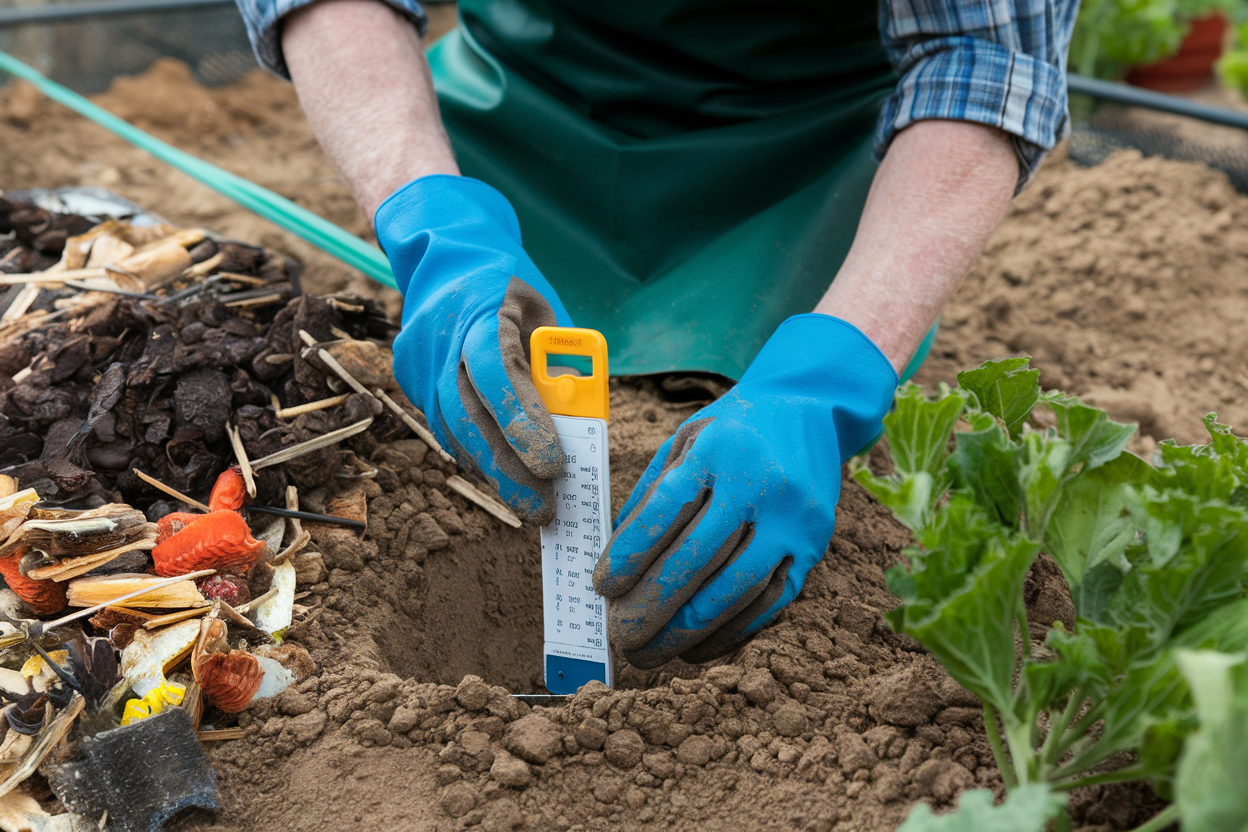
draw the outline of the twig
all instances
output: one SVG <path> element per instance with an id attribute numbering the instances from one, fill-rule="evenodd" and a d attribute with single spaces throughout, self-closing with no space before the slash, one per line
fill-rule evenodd
<path id="1" fill-rule="evenodd" d="M 81 291 L 96 292 L 101 292 L 148 300 L 163 300 L 160 296 L 147 293 L 132 292 L 115 287 L 111 287 L 93 286 L 76 280 L 68 279 L 62 281 L 64 285 Z"/>
<path id="2" fill-rule="evenodd" d="M 298 512 L 300 505 L 298 491 L 296 487 L 292 485 L 288 485 L 286 489 L 286 510 L 292 512 Z M 292 540 L 296 541 L 305 533 L 297 516 L 287 515 L 288 523 L 290 527 Z"/>
<path id="3" fill-rule="evenodd" d="M 283 298 L 282 294 L 278 293 L 272 293 L 252 298 L 248 298 L 225 302 L 223 306 L 235 308 L 246 308 L 266 305 L 281 302 Z"/>
<path id="4" fill-rule="evenodd" d="M 504 505 L 490 496 L 482 492 L 466 480 L 458 475 L 452 475 L 446 479 L 446 484 L 459 494 L 480 507 L 488 513 L 510 526 L 520 528 L 522 524 L 519 518 Z"/>
<path id="5" fill-rule="evenodd" d="M 161 491 L 205 512 L 210 512 L 211 510 L 208 506 L 190 497 L 135 468 L 134 473 L 145 482 Z"/>
<path id="6" fill-rule="evenodd" d="M 210 257 L 185 269 L 178 277 L 178 279 L 193 279 L 210 275 L 225 259 L 225 252 L 219 251 Z"/>
<path id="7" fill-rule="evenodd" d="M 326 299 L 330 306 L 341 311 L 345 311 L 357 313 L 364 312 L 365 308 L 363 305 L 351 304 L 332 297 Z"/>
<path id="8" fill-rule="evenodd" d="M 228 419 L 224 428 L 229 438 L 243 477 L 249 498 L 255 499 L 257 492 L 256 485 L 254 479 L 252 466 L 247 455 L 237 428 L 231 426 Z"/>
<path id="9" fill-rule="evenodd" d="M 283 419 L 290 418 L 307 413 L 329 408 L 342 404 L 349 398 L 349 394 L 344 394 L 288 408 L 275 408 L 277 417 Z"/>
<path id="10" fill-rule="evenodd" d="M 219 272 L 218 275 L 221 279 L 255 287 L 262 287 L 268 285 L 270 281 L 266 279 L 257 277 L 230 272 Z"/>
<path id="11" fill-rule="evenodd" d="M 431 432 L 412 416 L 405 411 L 402 407 L 382 390 L 379 388 L 374 391 L 374 395 L 378 398 L 408 426 L 414 433 L 440 456 L 443 460 L 452 464 L 456 464 L 454 458 L 443 449 Z"/>
<path id="12" fill-rule="evenodd" d="M 41 289 L 38 284 L 23 280 L 25 284 L 9 307 L 0 317 L 0 321 L 13 321 L 23 316 L 38 297 Z"/>
<path id="13" fill-rule="evenodd" d="M 342 366 L 332 355 L 322 348 L 316 348 L 316 339 L 305 330 L 299 330 L 299 336 L 309 348 L 315 349 L 318 357 L 343 381 L 356 392 L 368 396 L 372 395 L 359 381 L 347 371 Z"/>
<path id="14" fill-rule="evenodd" d="M 278 590 L 272 587 L 261 595 L 244 604 L 239 605 L 234 608 L 235 612 L 244 615 L 251 612 L 255 608 L 275 595 Z"/>
<path id="15" fill-rule="evenodd" d="M 268 564 L 276 566 L 283 563 L 303 549 L 310 542 L 311 538 L 310 533 L 301 530 L 299 537 L 284 550 L 274 557 Z"/>
<path id="16" fill-rule="evenodd" d="M 325 515 L 303 511 L 293 511 L 276 507 L 260 506 L 248 506 L 246 510 L 285 517 L 296 517 L 300 520 L 312 522 L 341 525 L 362 530 L 367 525 L 362 521 L 334 516 Z"/>
<path id="17" fill-rule="evenodd" d="M 316 450 L 332 445 L 366 430 L 374 420 L 370 417 L 345 427 L 283 449 L 251 463 L 252 470 L 257 471 L 276 464 L 284 463 Z"/>
<path id="18" fill-rule="evenodd" d="M 143 629 L 153 630 L 189 619 L 207 614 L 212 608 L 212 604 L 204 602 L 204 605 L 157 616 L 143 623 Z"/>

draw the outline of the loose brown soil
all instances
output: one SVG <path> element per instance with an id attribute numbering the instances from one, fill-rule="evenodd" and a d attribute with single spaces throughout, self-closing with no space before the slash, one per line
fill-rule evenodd
<path id="1" fill-rule="evenodd" d="M 226 806 L 218 817 L 186 816 L 176 828 L 225 830 L 682 829 L 796 829 L 880 832 L 896 828 L 916 800 L 944 807 L 967 787 L 1000 788 L 974 699 L 950 681 L 916 643 L 891 632 L 881 614 L 893 605 L 882 575 L 909 542 L 905 530 L 850 480 L 845 481 L 834 544 L 780 620 L 739 653 L 710 667 L 675 664 L 647 674 L 622 666 L 617 691 L 590 688 L 560 705 L 529 704 L 510 695 L 540 691 L 540 573 L 536 532 L 504 528 L 445 487 L 447 468 L 416 439 L 381 446 L 372 460 L 379 474 L 367 487 L 369 529 L 362 539 L 341 530 L 317 530 L 327 573 L 309 575 L 290 639 L 310 649 L 317 671 L 273 702 L 261 703 L 242 715 L 250 735 L 211 747 Z M 1048 384 L 1086 395 L 1120 417 L 1138 419 L 1149 436 L 1197 439 L 1200 415 L 1215 408 L 1233 423 L 1248 424 L 1248 290 L 1241 281 L 1248 256 L 1248 201 L 1205 167 L 1120 155 L 1089 171 L 1055 157 L 1040 171 L 945 314 L 940 338 L 920 381 L 952 381 L 957 370 L 991 357 L 1030 351 Z M 201 90 L 175 65 L 165 64 L 98 99 L 161 136 L 276 190 L 363 235 L 366 224 L 312 139 L 290 87 L 259 73 L 226 90 Z M 0 90 L 0 181 L 10 188 L 83 184 L 106 186 L 180 224 L 199 224 L 292 254 L 307 263 L 306 289 L 372 291 L 395 311 L 397 302 L 328 258 L 18 86 Z M 697 408 L 692 392 L 642 380 L 612 384 L 612 459 L 616 509 L 661 441 Z M 1142 821 L 1160 805 L 1147 788 L 1119 788 L 1074 794 L 1075 816 L 1085 830 L 1123 830 Z M 1069 615 L 1057 575 L 1040 568 L 1027 586 L 1034 619 Z"/>

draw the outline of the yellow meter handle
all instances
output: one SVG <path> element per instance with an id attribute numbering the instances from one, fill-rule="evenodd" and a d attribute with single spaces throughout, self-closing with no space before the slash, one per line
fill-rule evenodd
<path id="1" fill-rule="evenodd" d="M 540 327 L 533 332 L 530 340 L 532 380 L 549 412 L 556 415 L 609 419 L 608 357 L 606 340 L 602 334 L 592 329 L 565 327 Z M 588 376 L 575 376 L 567 373 L 552 378 L 548 372 L 548 354 L 581 356 L 592 358 L 592 374 Z"/>

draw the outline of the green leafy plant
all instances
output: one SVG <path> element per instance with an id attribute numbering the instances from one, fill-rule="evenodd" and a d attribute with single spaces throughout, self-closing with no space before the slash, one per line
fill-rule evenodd
<path id="1" fill-rule="evenodd" d="M 1234 29 L 1233 46 L 1219 60 L 1216 65 L 1216 70 L 1223 84 L 1227 87 L 1238 92 L 1243 97 L 1248 97 L 1248 22 L 1236 22 Z"/>
<path id="2" fill-rule="evenodd" d="M 889 614 L 891 626 L 920 640 L 956 680 L 982 700 L 989 739 L 1009 793 L 1031 786 L 1056 795 L 1080 786 L 1147 778 L 1168 795 L 1183 741 L 1197 726 L 1194 699 L 1174 657 L 1181 648 L 1248 650 L 1248 601 L 1243 600 L 1248 565 L 1248 446 L 1209 415 L 1210 443 L 1191 447 L 1162 442 L 1155 467 L 1125 450 L 1136 426 L 1112 421 L 1105 412 L 1058 393 L 1042 393 L 1037 372 L 1020 358 L 990 363 L 958 375 L 958 389 L 942 387 L 933 399 L 912 383 L 901 389 L 884 428 L 894 470 L 881 478 L 859 463 L 855 476 L 916 533 L 906 564 L 889 571 L 889 587 L 904 603 Z M 1073 633 L 1054 621 L 1043 648 L 1032 652 L 1022 586 L 1041 551 L 1054 557 L 1069 584 L 1078 617 Z M 1158 830 L 1173 822 L 1179 809 L 1172 807 L 1139 830 Z M 1056 802 L 1048 816 L 1061 830 L 1070 823 Z M 1122 751 L 1134 760 L 1123 766 Z"/>
<path id="3" fill-rule="evenodd" d="M 1244 0 L 1084 0 L 1079 11 L 1069 53 L 1073 70 L 1081 74 L 1111 79 L 1116 78 L 1131 66 L 1152 63 L 1169 57 L 1175 53 L 1190 30 L 1192 21 L 1219 11 L 1235 18 L 1240 12 Z"/>

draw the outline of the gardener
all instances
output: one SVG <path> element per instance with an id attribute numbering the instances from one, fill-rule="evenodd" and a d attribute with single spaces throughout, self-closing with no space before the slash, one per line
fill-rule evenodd
<path id="1" fill-rule="evenodd" d="M 733 649 L 772 620 L 795 595 L 832 538 L 842 462 L 876 437 L 901 373 L 926 352 L 933 324 L 1030 173 L 1066 130 L 1065 53 L 1076 11 L 1076 0 L 880 0 L 879 14 L 872 3 L 739 0 L 460 0 L 460 25 L 425 56 L 419 36 L 426 20 L 415 0 L 239 0 L 261 63 L 292 79 L 313 129 L 374 225 L 405 299 L 402 330 L 395 343 L 395 375 L 450 452 L 485 473 L 522 517 L 542 523 L 553 516 L 553 487 L 562 459 L 550 419 L 529 379 L 528 336 L 537 325 L 578 323 L 606 334 L 615 373 L 710 371 L 741 379 L 730 393 L 693 416 L 659 452 L 624 508 L 594 576 L 596 588 L 612 600 L 611 639 L 633 663 L 647 668 L 678 655 L 697 662 Z"/>

